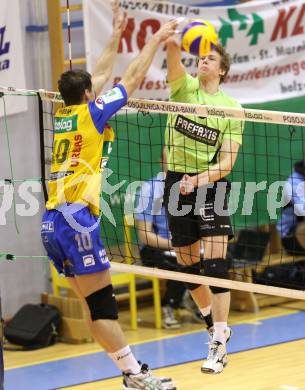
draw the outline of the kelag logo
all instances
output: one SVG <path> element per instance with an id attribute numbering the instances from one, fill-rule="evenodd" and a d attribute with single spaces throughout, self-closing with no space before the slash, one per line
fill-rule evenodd
<path id="1" fill-rule="evenodd" d="M 5 42 L 5 36 L 6 26 L 0 28 L 0 71 L 4 70 L 9 68 L 10 64 L 10 60 L 8 59 L 2 59 L 2 56 L 9 53 L 10 46 L 10 42 Z"/>
<path id="2" fill-rule="evenodd" d="M 63 133 L 67 132 L 76 131 L 77 129 L 77 115 L 73 115 L 75 116 L 65 117 L 55 117 L 55 132 L 58 133 Z"/>

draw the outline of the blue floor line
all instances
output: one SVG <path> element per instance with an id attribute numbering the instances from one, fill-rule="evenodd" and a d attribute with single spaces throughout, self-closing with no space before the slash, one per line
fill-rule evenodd
<path id="1" fill-rule="evenodd" d="M 25 390 L 47 390 L 102 380 L 120 375 L 119 371 L 110 360 L 105 352 L 100 352 L 91 354 L 13 369 L 7 370 L 5 374 L 5 390 L 14 390 L 21 388 Z M 299 325 L 305 323 L 305 312 L 298 313 L 262 320 L 260 324 L 244 324 L 232 326 L 233 336 L 228 346 L 228 353 L 234 353 L 305 338 L 305 327 Z M 207 333 L 199 331 L 191 334 L 181 335 L 171 338 L 139 344 L 132 347 L 136 357 L 143 362 L 147 362 L 152 369 L 180 364 L 203 359 L 207 352 Z"/>

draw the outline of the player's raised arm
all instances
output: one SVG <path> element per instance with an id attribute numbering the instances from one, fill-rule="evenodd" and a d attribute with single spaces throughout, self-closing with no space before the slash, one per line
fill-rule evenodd
<path id="1" fill-rule="evenodd" d="M 113 16 L 113 32 L 111 37 L 106 47 L 101 54 L 98 61 L 92 74 L 92 79 L 93 89 L 97 97 L 100 94 L 102 89 L 111 76 L 112 71 L 118 50 L 121 35 L 124 30 L 126 26 L 127 18 L 127 14 L 120 9 L 118 0 L 114 0 L 112 4 Z"/>
<path id="2" fill-rule="evenodd" d="M 175 19 L 164 24 L 152 37 L 146 44 L 143 48 L 139 55 L 131 62 L 123 76 L 120 82 L 125 88 L 128 96 L 132 94 L 139 85 L 142 80 L 147 72 L 151 64 L 159 46 L 163 42 L 165 42 L 168 38 L 174 34 L 177 26 L 177 22 Z"/>
<path id="3" fill-rule="evenodd" d="M 173 38 L 169 38 L 166 43 L 167 47 L 167 81 L 169 82 L 177 80 L 183 76 L 186 72 L 184 67 L 181 62 L 181 51 L 180 44 Z"/>

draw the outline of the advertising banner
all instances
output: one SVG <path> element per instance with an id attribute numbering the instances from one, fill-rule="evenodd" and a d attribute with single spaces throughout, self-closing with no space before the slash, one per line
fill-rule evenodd
<path id="1" fill-rule="evenodd" d="M 115 82 L 119 81 L 131 60 L 137 55 L 152 34 L 159 29 L 160 25 L 170 19 L 180 17 L 185 18 L 179 26 L 179 30 L 193 19 L 200 18 L 208 20 L 214 24 L 218 32 L 220 41 L 231 55 L 232 65 L 223 89 L 242 103 L 259 103 L 268 101 L 283 100 L 305 95 L 305 0 L 281 0 L 273 2 L 262 0 L 249 2 L 233 7 L 197 7 L 167 2 L 122 0 L 121 7 L 128 12 L 128 24 L 122 35 L 118 56 L 112 77 L 107 86 L 111 87 Z M 97 60 L 111 35 L 112 29 L 112 17 L 110 3 L 98 0 L 84 0 L 84 9 L 86 52 L 88 70 L 92 71 Z M 166 53 L 164 44 L 159 50 L 149 71 L 134 95 L 137 98 L 166 100 L 169 96 L 166 84 Z M 187 72 L 196 75 L 195 57 L 184 53 L 183 62 Z"/>
<path id="2" fill-rule="evenodd" d="M 21 24 L 20 15 L 20 6 L 18 0 L 1 0 L 0 15 L 0 86 L 23 88 L 25 88 L 25 78 L 24 59 L 22 33 L 24 34 Z M 19 113 L 27 110 L 27 99 L 23 98 L 5 96 L 5 103 L 6 114 L 9 115 Z M 4 107 L 0 99 L 0 117 L 4 116 Z"/>

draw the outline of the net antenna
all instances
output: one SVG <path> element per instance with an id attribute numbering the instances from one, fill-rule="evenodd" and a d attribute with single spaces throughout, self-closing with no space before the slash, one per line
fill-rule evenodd
<path id="1" fill-rule="evenodd" d="M 69 67 L 71 71 L 72 69 L 72 49 L 71 32 L 71 28 L 70 11 L 70 5 L 69 0 L 66 0 L 67 14 L 67 20 L 68 38 L 68 43 Z"/>

